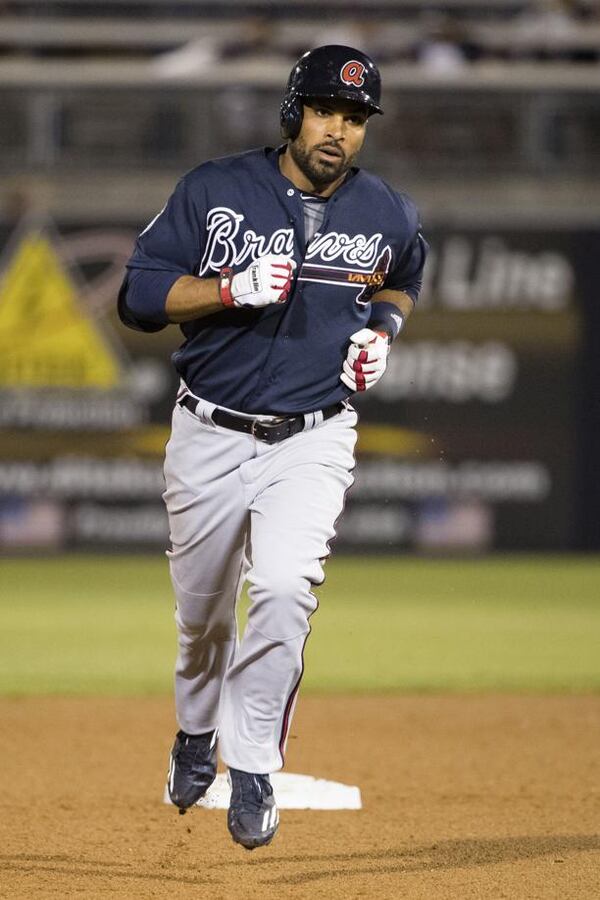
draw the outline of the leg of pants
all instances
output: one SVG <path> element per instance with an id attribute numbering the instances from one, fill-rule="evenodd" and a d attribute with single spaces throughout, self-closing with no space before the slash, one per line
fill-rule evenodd
<path id="1" fill-rule="evenodd" d="M 164 496 L 169 516 L 171 549 L 168 553 L 172 583 L 175 592 L 178 651 L 175 672 L 175 694 L 177 718 L 180 728 L 189 733 L 201 733 L 218 727 L 218 711 L 222 681 L 227 667 L 233 658 L 237 641 L 235 607 L 243 579 L 244 555 L 248 522 L 248 512 L 238 466 L 251 455 L 251 449 L 231 433 L 219 434 L 213 426 L 201 422 L 190 412 L 177 406 L 174 411 L 172 433 L 166 452 L 165 467 L 166 490 Z"/>
<path id="2" fill-rule="evenodd" d="M 355 414 L 345 412 L 316 429 L 301 434 L 261 452 L 258 457 L 242 466 L 242 477 L 246 479 L 250 497 L 251 525 L 250 529 L 251 567 L 248 573 L 250 605 L 248 624 L 233 661 L 227 670 L 221 695 L 220 719 L 220 751 L 225 764 L 247 771 L 265 773 L 279 770 L 282 766 L 286 740 L 303 668 L 303 649 L 310 630 L 309 618 L 318 605 L 312 589 L 323 581 L 322 561 L 329 554 L 329 542 L 335 537 L 335 523 L 342 511 L 345 495 L 352 482 Z"/>

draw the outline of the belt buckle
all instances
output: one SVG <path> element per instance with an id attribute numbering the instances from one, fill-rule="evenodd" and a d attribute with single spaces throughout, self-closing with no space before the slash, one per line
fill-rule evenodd
<path id="1" fill-rule="evenodd" d="M 271 422 L 262 422 L 257 419 L 253 419 L 250 431 L 251 436 L 266 443 L 276 443 L 277 439 L 273 440 L 271 436 L 276 430 L 280 428 L 282 424 L 286 422 L 287 417 L 283 416 L 281 417 L 277 417 Z M 256 432 L 260 429 L 262 430 L 262 434 Z"/>

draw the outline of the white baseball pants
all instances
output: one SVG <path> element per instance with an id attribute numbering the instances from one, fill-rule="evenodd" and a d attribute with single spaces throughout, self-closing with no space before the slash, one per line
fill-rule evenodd
<path id="1" fill-rule="evenodd" d="M 193 735 L 218 728 L 221 759 L 226 765 L 249 772 L 270 773 L 282 768 L 285 744 L 303 668 L 303 648 L 310 630 L 309 618 L 318 605 L 311 588 L 324 581 L 323 566 L 347 492 L 353 480 L 356 413 L 350 408 L 273 446 L 215 424 L 210 417 L 214 405 L 200 399 L 196 414 L 176 404 L 173 415 L 171 436 L 166 449 L 164 498 L 169 516 L 171 549 L 167 552 L 175 595 L 178 650 L 175 673 L 176 712 L 180 728 Z M 245 579 L 249 582 L 250 607 L 247 627 L 238 641 L 235 608 Z"/>

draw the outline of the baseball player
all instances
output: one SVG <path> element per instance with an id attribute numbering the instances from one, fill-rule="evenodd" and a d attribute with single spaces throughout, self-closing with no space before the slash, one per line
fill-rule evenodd
<path id="1" fill-rule="evenodd" d="M 324 581 L 323 566 L 353 476 L 356 415 L 349 398 L 373 386 L 385 371 L 390 342 L 398 336 L 417 299 L 427 249 L 412 200 L 353 164 L 364 140 L 370 115 L 381 114 L 379 72 L 372 60 L 358 49 L 326 45 L 304 54 L 293 68 L 281 106 L 282 145 L 206 162 L 182 177 L 163 211 L 140 234 L 119 297 L 119 314 L 126 325 L 149 333 L 179 323 L 185 339 L 172 361 L 181 379 L 165 461 L 165 500 L 170 526 L 169 570 L 175 594 L 178 647 L 175 675 L 175 697 L 179 728 L 171 755 L 167 789 L 182 813 L 201 798 L 216 776 L 217 746 L 233 787 L 227 825 L 234 840 L 249 849 L 270 843 L 278 827 L 278 814 L 269 775 L 283 767 L 286 740 L 303 670 L 303 652 L 317 602 L 313 589 Z M 244 635 L 238 640 L 235 609 L 243 582 L 249 583 L 250 610 Z"/>

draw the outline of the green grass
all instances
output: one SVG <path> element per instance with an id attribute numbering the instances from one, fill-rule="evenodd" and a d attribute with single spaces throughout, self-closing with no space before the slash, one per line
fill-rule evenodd
<path id="1" fill-rule="evenodd" d="M 312 621 L 313 631 L 307 646 L 303 691 L 445 691 L 506 690 L 529 691 L 600 691 L 600 557 L 499 557 L 477 560 L 434 560 L 411 558 L 337 558 L 327 563 L 327 583 L 318 592 L 320 606 Z M 170 692 L 175 648 L 173 604 L 166 563 L 160 557 L 65 557 L 57 559 L 5 559 L 0 562 L 0 694 L 141 694 Z"/>

